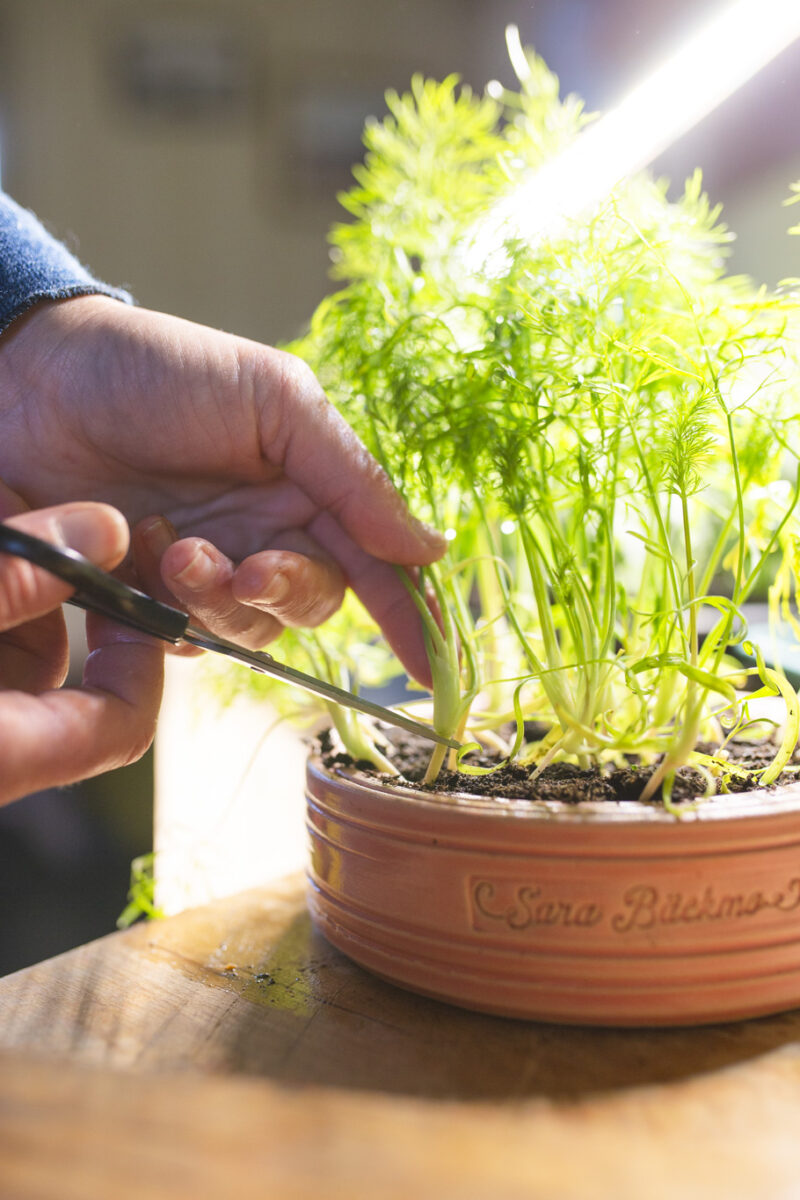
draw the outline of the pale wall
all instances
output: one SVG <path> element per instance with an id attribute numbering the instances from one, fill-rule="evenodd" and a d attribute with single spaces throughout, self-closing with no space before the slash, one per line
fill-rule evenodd
<path id="1" fill-rule="evenodd" d="M 328 285 L 325 231 L 337 212 L 334 194 L 342 175 L 305 175 L 284 136 L 300 98 L 313 84 L 341 96 L 343 89 L 382 91 L 388 85 L 404 86 L 415 69 L 440 75 L 454 69 L 470 70 L 474 53 L 469 0 L 304 0 L 300 3 L 260 3 L 255 0 L 137 0 L 3 0 L 0 4 L 0 109 L 4 133 L 6 187 L 19 201 L 32 207 L 60 234 L 69 234 L 93 269 L 113 282 L 129 284 L 141 303 L 271 342 L 297 333 Z M 242 108 L 227 114 L 170 119 L 137 110 L 124 96 L 115 59 L 126 39 L 140 27 L 170 20 L 190 29 L 203 19 L 217 21 L 242 42 L 248 81 Z"/>

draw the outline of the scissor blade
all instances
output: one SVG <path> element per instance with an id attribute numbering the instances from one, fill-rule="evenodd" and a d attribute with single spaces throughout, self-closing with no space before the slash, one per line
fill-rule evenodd
<path id="1" fill-rule="evenodd" d="M 455 749 L 460 749 L 460 742 L 441 736 L 430 727 L 394 710 L 382 706 L 278 661 L 265 652 L 251 651 L 230 641 L 189 625 L 183 635 L 183 640 L 201 648 L 224 654 L 256 671 L 281 679 L 336 703 L 356 710 L 440 744 Z"/>
<path id="2" fill-rule="evenodd" d="M 334 685 L 279 662 L 266 653 L 252 651 L 190 625 L 188 614 L 164 604 L 132 588 L 106 573 L 73 550 L 56 546 L 0 522 L 0 552 L 20 556 L 52 573 L 77 589 L 70 603 L 95 611 L 174 644 L 183 640 L 204 649 L 222 653 L 258 671 L 286 681 L 341 705 L 352 708 L 450 748 L 459 749 L 461 743 L 441 736 L 427 726 L 393 710 L 364 699 Z"/>

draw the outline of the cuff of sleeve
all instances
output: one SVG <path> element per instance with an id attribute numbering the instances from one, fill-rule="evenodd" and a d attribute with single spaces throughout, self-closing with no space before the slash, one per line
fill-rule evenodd
<path id="1" fill-rule="evenodd" d="M 23 209 L 8 197 L 0 193 L 0 333 L 32 306 L 43 300 L 59 300 L 82 295 L 101 294 L 129 303 L 134 302 L 128 292 L 99 281 L 59 242 L 49 234 L 31 213 Z"/>
<path id="2" fill-rule="evenodd" d="M 7 312 L 0 311 L 0 335 L 21 315 L 41 301 L 48 300 L 60 300 L 80 296 L 98 294 L 107 296 L 131 304 L 135 302 L 129 293 L 122 289 L 117 289 L 98 282 L 91 282 L 84 284 L 77 284 L 35 292 L 25 298 L 14 308 Z"/>

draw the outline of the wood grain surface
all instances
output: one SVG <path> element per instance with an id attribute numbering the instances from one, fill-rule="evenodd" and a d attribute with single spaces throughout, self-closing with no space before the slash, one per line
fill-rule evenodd
<path id="1" fill-rule="evenodd" d="M 109 937 L 0 981 L 0 1198 L 240 1196 L 427 1199 L 657 1200 L 703 1198 L 784 1200 L 800 1194 L 800 1013 L 702 1029 L 636 1031 L 565 1028 L 479 1016 L 405 993 L 360 971 L 315 935 L 305 911 L 302 880 L 295 878 L 153 924 Z"/>

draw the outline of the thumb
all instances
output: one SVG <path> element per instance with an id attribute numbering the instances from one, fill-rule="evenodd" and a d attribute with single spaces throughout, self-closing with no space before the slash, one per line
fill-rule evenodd
<path id="1" fill-rule="evenodd" d="M 73 548 L 101 568 L 110 569 L 118 565 L 127 551 L 129 540 L 128 526 L 123 515 L 109 505 L 87 502 L 74 502 L 9 517 L 7 524 L 59 546 Z M 58 607 L 73 593 L 74 589 L 43 569 L 12 555 L 0 554 L 0 630 L 7 630 L 43 615 Z"/>

